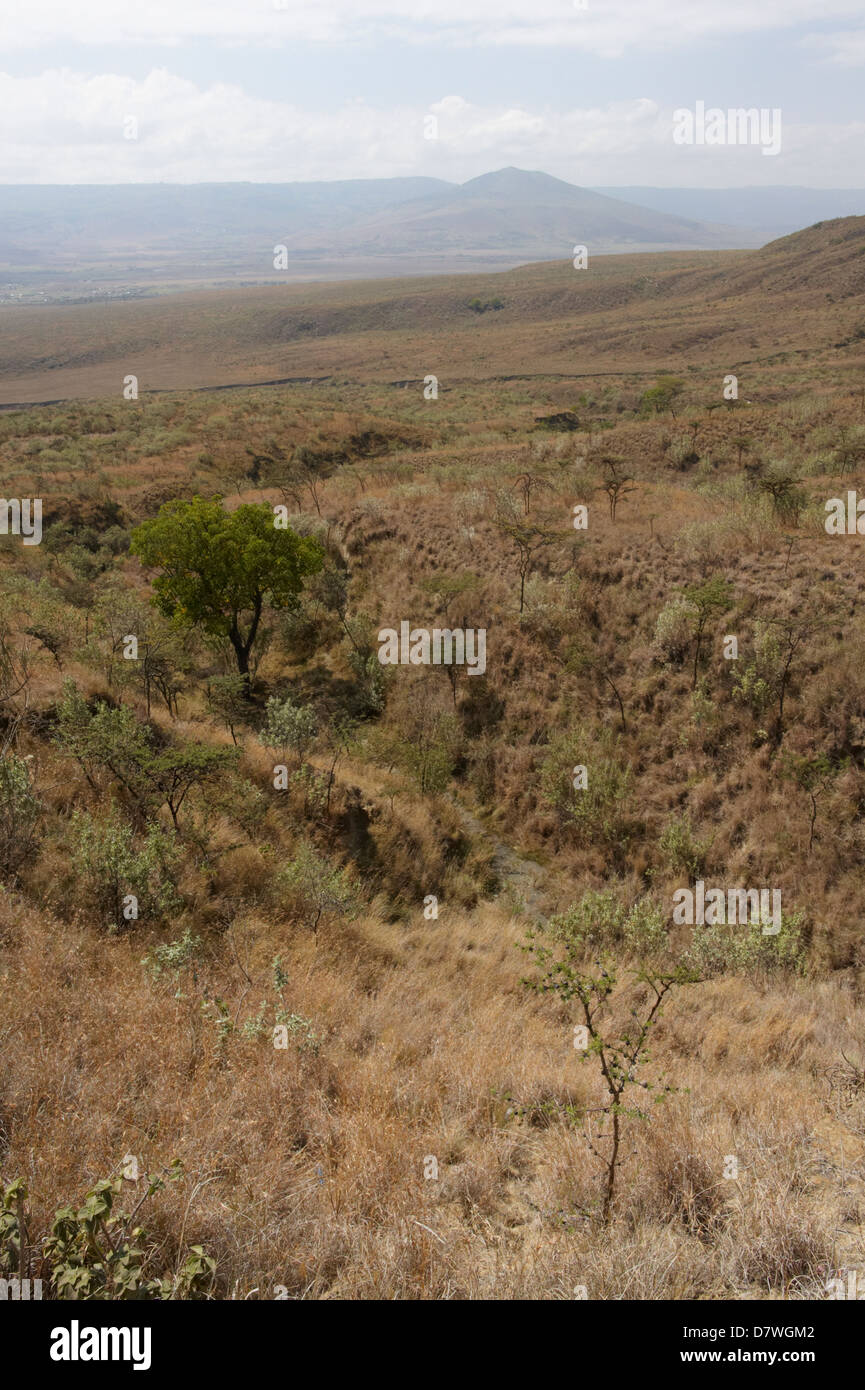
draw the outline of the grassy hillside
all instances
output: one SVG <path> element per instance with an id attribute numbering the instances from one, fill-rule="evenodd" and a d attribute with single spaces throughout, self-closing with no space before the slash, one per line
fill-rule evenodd
<path id="1" fill-rule="evenodd" d="M 3 356 L 35 381 L 87 379 L 157 364 L 167 344 L 192 379 L 321 374 L 322 383 L 69 401 L 0 414 L 5 496 L 43 498 L 43 543 L 0 536 L 0 726 L 3 730 L 0 934 L 4 1052 L 16 1060 L 0 1080 L 0 1176 L 27 1178 L 33 1250 L 56 1209 L 137 1159 L 116 1200 L 131 1211 L 151 1174 L 167 1175 L 144 1209 L 149 1272 L 174 1279 L 195 1244 L 217 1263 L 205 1289 L 216 1298 L 574 1298 L 821 1298 L 836 1270 L 862 1269 L 865 1192 L 865 902 L 862 535 L 827 535 L 824 502 L 865 486 L 863 219 L 830 224 L 751 254 L 629 258 L 584 274 L 550 265 L 472 281 L 471 293 L 505 304 L 478 314 L 458 280 L 204 297 L 157 305 L 6 314 Z M 130 535 L 168 500 L 196 496 L 287 507 L 291 528 L 320 542 L 325 561 L 296 608 L 266 613 L 247 699 L 226 642 L 170 623 L 149 604 L 156 575 L 129 552 Z M 486 674 L 378 663 L 378 630 L 412 626 L 486 629 Z M 780 890 L 779 932 L 676 922 L 674 895 L 696 885 Z M 601 1063 L 618 1037 L 649 1017 L 660 979 L 664 1006 L 631 1062 L 614 1187 L 605 1208 L 612 1115 Z M 538 944 L 562 952 L 593 986 L 599 1051 L 575 1046 L 586 1015 L 565 987 L 538 991 Z M 152 759 L 188 756 L 223 754 L 174 807 Z M 272 734 L 274 700 L 289 701 L 298 737 Z M 423 399 L 426 374 L 441 376 L 438 399 Z M 531 542 L 521 601 L 520 537 Z M 728 373 L 739 375 L 738 400 L 722 396 Z M 322 331 L 297 337 L 302 312 Z"/>
<path id="2" fill-rule="evenodd" d="M 834 221 L 774 242 L 758 251 L 591 257 L 587 270 L 575 270 L 570 262 L 531 265 L 503 273 L 334 284 L 273 286 L 173 296 L 154 301 L 6 309 L 0 319 L 0 403 L 118 394 L 128 373 L 138 376 L 140 392 L 290 379 L 326 379 L 334 383 L 400 383 L 436 373 L 443 385 L 511 376 L 579 378 L 631 372 L 644 378 L 665 371 L 703 376 L 715 386 L 719 373 L 747 368 L 750 374 L 792 363 L 815 371 L 827 363 L 856 361 L 865 324 L 865 218 Z"/>

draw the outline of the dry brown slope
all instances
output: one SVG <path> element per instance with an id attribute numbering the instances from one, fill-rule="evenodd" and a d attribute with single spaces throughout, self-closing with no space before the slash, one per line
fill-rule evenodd
<path id="1" fill-rule="evenodd" d="M 585 375 L 601 369 L 648 373 L 704 367 L 734 369 L 738 363 L 780 353 L 847 353 L 865 319 L 865 218 L 846 218 L 812 228 L 753 252 L 699 252 L 590 258 L 588 271 L 576 271 L 569 262 L 536 264 L 505 273 L 307 286 L 274 286 L 178 295 L 152 301 L 7 310 L 0 320 L 0 403 L 120 394 L 124 376 L 135 374 L 141 391 L 312 377 L 377 382 L 422 378 L 431 371 L 444 381 L 531 373 Z M 468 306 L 472 298 L 500 298 L 504 307 L 478 314 Z"/>

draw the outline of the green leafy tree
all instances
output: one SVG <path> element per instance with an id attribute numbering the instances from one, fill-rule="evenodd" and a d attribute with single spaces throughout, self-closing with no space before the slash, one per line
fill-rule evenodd
<path id="1" fill-rule="evenodd" d="M 836 777 L 848 767 L 849 759 L 844 759 L 840 764 L 832 764 L 825 754 L 811 756 L 788 753 L 781 767 L 781 774 L 795 784 L 809 798 L 810 812 L 808 854 L 812 853 L 818 810 L 818 799 L 830 789 Z"/>
<path id="2" fill-rule="evenodd" d="M 790 464 L 783 462 L 775 462 L 759 473 L 756 480 L 756 489 L 770 498 L 774 514 L 786 525 L 797 525 L 802 511 L 808 501 L 802 490 L 797 485 L 797 474 Z"/>
<path id="3" fill-rule="evenodd" d="M 623 498 L 635 490 L 632 474 L 627 473 L 625 461 L 617 455 L 604 454 L 599 461 L 602 472 L 601 490 L 605 492 L 608 498 L 611 521 L 615 521 L 618 505 Z"/>
<path id="4" fill-rule="evenodd" d="M 469 571 L 456 573 L 441 571 L 421 579 L 419 586 L 421 591 L 435 598 L 438 602 L 445 617 L 449 618 L 450 610 L 456 600 L 473 593 L 478 587 L 480 582 L 476 573 Z"/>
<path id="5" fill-rule="evenodd" d="M 210 678 L 207 687 L 207 706 L 210 713 L 221 721 L 230 732 L 233 743 L 237 745 L 236 729 L 248 718 L 250 707 L 247 697 L 247 685 L 245 677 L 238 675 L 227 675 Z"/>
<path id="6" fill-rule="evenodd" d="M 712 617 L 730 607 L 730 587 L 727 581 L 717 575 L 700 584 L 693 584 L 686 587 L 685 598 L 695 608 L 694 633 L 695 650 L 692 688 L 696 688 L 701 647 L 706 627 Z"/>
<path id="7" fill-rule="evenodd" d="M 529 932 L 524 949 L 535 967 L 535 974 L 521 983 L 540 994 L 550 994 L 566 1005 L 575 1005 L 583 1047 L 575 1030 L 575 1045 L 584 1060 L 595 1060 L 605 1087 L 605 1102 L 591 1112 L 567 1106 L 566 1117 L 582 1131 L 588 1147 L 604 1167 L 600 1219 L 606 1226 L 612 1217 L 618 1173 L 624 1159 L 621 1153 L 625 1123 L 632 1119 L 646 1120 L 649 1113 L 630 1099 L 642 1090 L 660 1104 L 674 1088 L 661 1078 L 649 1079 L 645 1067 L 651 1062 L 649 1043 L 668 994 L 677 985 L 696 982 L 700 977 L 695 970 L 669 961 L 665 934 L 657 908 L 630 912 L 622 925 L 623 943 L 639 964 L 629 985 L 619 983 L 620 969 L 612 955 L 606 952 L 590 963 L 587 950 L 592 933 L 586 912 L 561 914 Z M 622 1014 L 624 1002 L 630 1005 L 625 1022 L 617 1024 L 611 1014 Z M 589 1113 L 600 1116 L 595 1133 L 590 1133 Z"/>
<path id="8" fill-rule="evenodd" d="M 289 528 L 279 528 L 273 510 L 266 504 L 243 504 L 231 513 L 225 511 L 220 499 L 208 500 L 196 496 L 192 501 L 177 500 L 164 504 L 156 518 L 141 524 L 133 533 L 130 548 L 146 566 L 161 571 L 154 581 L 155 603 L 163 615 L 187 626 L 200 626 L 208 635 L 230 641 L 241 676 L 249 676 L 250 654 L 259 632 L 265 604 L 279 610 L 296 602 L 305 577 L 321 569 L 324 550 L 315 538 L 298 536 Z"/>
<path id="9" fill-rule="evenodd" d="M 581 843 L 601 845 L 610 852 L 620 852 L 632 836 L 633 771 L 614 736 L 607 732 L 595 738 L 586 729 L 578 729 L 554 735 L 541 769 L 541 787 L 544 797 L 557 811 L 563 823 L 572 827 Z M 586 767 L 587 785 L 575 788 L 574 775 L 578 766 Z"/>
<path id="10" fill-rule="evenodd" d="M 57 743 L 77 760 L 94 791 L 99 791 L 98 774 L 105 769 L 124 787 L 142 815 L 167 805 L 176 829 L 180 810 L 192 790 L 216 783 L 237 760 L 239 750 L 219 748 L 189 741 L 179 741 L 160 748 L 154 746 L 153 731 L 126 707 L 112 707 L 100 701 L 93 712 L 72 681 L 65 681 L 58 713 Z"/>
<path id="11" fill-rule="evenodd" d="M 807 607 L 803 612 L 793 612 L 777 618 L 756 621 L 754 627 L 753 660 L 735 674 L 733 696 L 749 705 L 756 721 L 760 722 L 769 709 L 775 706 L 776 714 L 771 730 L 759 729 L 759 736 L 769 738 L 775 748 L 780 747 L 785 731 L 784 712 L 796 661 L 802 654 L 812 633 L 823 625 L 825 618 L 816 608 Z"/>
<path id="12" fill-rule="evenodd" d="M 541 551 L 566 539 L 567 533 L 555 531 L 549 528 L 511 520 L 499 516 L 496 523 L 502 535 L 512 542 L 516 549 L 518 558 L 518 571 L 520 582 L 520 614 L 524 612 L 526 579 L 532 572 L 537 558 Z"/>
<path id="13" fill-rule="evenodd" d="M 675 402 L 681 394 L 684 388 L 684 382 L 679 378 L 671 376 L 662 376 L 657 379 L 655 386 L 648 389 L 643 393 L 640 402 L 640 410 L 643 415 L 660 414 L 670 411 L 675 418 Z"/>
<path id="14" fill-rule="evenodd" d="M 344 870 L 338 869 L 308 842 L 303 842 L 298 846 L 295 856 L 277 876 L 277 885 L 294 900 L 294 907 L 304 924 L 316 937 L 322 920 L 356 916 L 359 906 L 355 891 Z"/>

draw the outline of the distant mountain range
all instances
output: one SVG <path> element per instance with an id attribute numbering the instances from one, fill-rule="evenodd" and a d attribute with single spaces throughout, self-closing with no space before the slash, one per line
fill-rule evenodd
<path id="1" fill-rule="evenodd" d="M 472 179 L 463 185 L 443 184 L 424 194 L 385 207 L 371 216 L 311 238 L 302 234 L 293 241 L 297 251 L 316 252 L 339 250 L 354 254 L 488 254 L 526 259 L 569 258 L 574 242 L 584 243 L 596 254 L 622 250 L 676 249 L 729 246 L 734 229 L 713 227 L 675 214 L 650 209 L 578 187 L 544 173 L 508 168 Z"/>
<path id="2" fill-rule="evenodd" d="M 817 220 L 865 211 L 865 194 L 854 190 L 760 189 L 585 189 L 540 172 L 507 168 L 458 184 L 430 178 L 340 181 L 327 183 L 76 186 L 6 186 L 0 189 L 0 302 L 127 297 L 168 289 L 283 280 L 346 279 L 510 268 L 525 262 L 570 258 L 575 244 L 584 243 L 592 255 L 639 251 L 751 248 Z M 286 247 L 287 270 L 274 267 L 275 247 Z"/>
<path id="3" fill-rule="evenodd" d="M 865 189 L 813 189 L 792 186 L 713 189 L 634 187 L 603 187 L 592 190 L 610 197 L 633 202 L 647 209 L 700 221 L 719 222 L 760 235 L 761 243 L 792 233 L 821 221 L 865 214 Z"/>

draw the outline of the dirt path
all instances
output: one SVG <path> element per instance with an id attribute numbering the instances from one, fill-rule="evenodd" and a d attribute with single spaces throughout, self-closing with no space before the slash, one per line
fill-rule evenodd
<path id="1" fill-rule="evenodd" d="M 493 847 L 493 866 L 503 885 L 500 893 L 508 889 L 523 902 L 527 914 L 538 920 L 546 920 L 549 910 L 549 899 L 558 885 L 549 871 L 536 861 L 523 855 L 501 839 L 475 815 L 464 806 L 454 794 L 449 794 L 448 799 L 455 809 L 468 833 Z"/>
<path id="2" fill-rule="evenodd" d="M 494 869 L 502 884 L 498 897 L 508 890 L 523 903 L 527 915 L 537 920 L 546 920 L 549 913 L 563 907 L 572 895 L 572 890 L 558 878 L 556 873 L 524 855 L 499 837 L 487 824 L 465 806 L 455 793 L 449 792 L 447 797 L 468 835 L 492 847 Z M 336 780 L 343 786 L 355 785 L 364 793 L 385 803 L 387 796 L 369 765 L 345 758 L 337 765 Z M 325 759 L 313 757 L 309 760 L 321 771 L 325 769 Z"/>

